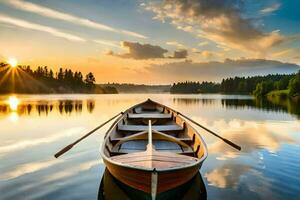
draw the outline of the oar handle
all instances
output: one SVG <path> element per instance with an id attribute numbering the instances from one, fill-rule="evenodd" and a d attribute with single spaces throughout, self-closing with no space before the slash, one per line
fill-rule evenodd
<path id="1" fill-rule="evenodd" d="M 55 158 L 57 158 L 63 154 L 68 151 L 72 148 L 73 148 L 74 144 L 71 144 L 65 147 L 54 155 Z"/>

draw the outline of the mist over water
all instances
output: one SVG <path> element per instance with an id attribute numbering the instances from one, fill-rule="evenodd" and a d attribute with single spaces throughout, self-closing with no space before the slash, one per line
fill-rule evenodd
<path id="1" fill-rule="evenodd" d="M 116 95 L 32 95 L 0 96 L 0 199 L 96 199 L 98 195 L 98 190 L 105 167 L 101 159 L 99 151 L 105 132 L 109 125 L 98 131 L 67 153 L 58 159 L 53 158 L 54 153 L 117 113 L 135 104 L 150 98 L 184 113 L 212 130 L 242 146 L 242 151 L 238 152 L 202 130 L 198 129 L 203 136 L 209 150 L 209 154 L 200 171 L 207 191 L 207 199 L 299 199 L 300 186 L 300 105 L 294 102 L 284 101 L 280 104 L 263 100 L 256 100 L 249 96 L 227 95 L 214 95 L 126 94 Z"/>

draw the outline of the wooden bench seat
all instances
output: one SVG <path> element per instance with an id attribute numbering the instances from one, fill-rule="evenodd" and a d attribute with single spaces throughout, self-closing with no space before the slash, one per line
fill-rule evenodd
<path id="1" fill-rule="evenodd" d="M 153 113 L 145 113 L 141 114 L 128 114 L 128 118 L 131 119 L 170 119 L 172 118 L 171 114 L 154 113 Z"/>
<path id="2" fill-rule="evenodd" d="M 138 132 L 144 131 L 148 130 L 148 126 L 144 125 L 118 125 L 118 130 L 121 131 Z M 182 131 L 183 129 L 184 128 L 178 125 L 153 125 L 152 128 L 154 130 L 162 132 Z"/>
<path id="3" fill-rule="evenodd" d="M 146 151 L 146 149 L 148 142 L 147 140 L 136 140 L 134 141 L 128 141 L 119 146 L 118 145 L 113 148 L 111 152 L 116 155 L 120 154 L 124 154 L 137 152 L 141 152 Z M 161 140 L 154 140 L 153 143 L 155 147 L 155 150 L 159 152 L 170 152 L 180 154 L 188 154 L 186 155 L 192 154 L 194 153 L 191 147 L 182 147 L 179 145 L 175 143 L 167 141 Z"/>
<path id="4" fill-rule="evenodd" d="M 170 168 L 189 165 L 198 161 L 198 159 L 193 157 L 183 155 L 179 155 L 175 153 L 171 152 L 163 152 L 155 151 L 150 154 L 148 152 L 136 153 L 131 153 L 131 154 L 115 156 L 111 158 L 114 161 L 129 165 L 138 166 L 138 167 L 155 168 L 157 169 Z"/>
<path id="5" fill-rule="evenodd" d="M 187 144 L 191 144 L 193 141 L 191 138 L 187 137 L 185 138 L 176 138 L 179 140 Z M 116 138 L 110 138 L 110 141 L 114 144 L 115 144 L 121 140 L 123 139 L 123 137 L 120 137 Z"/>

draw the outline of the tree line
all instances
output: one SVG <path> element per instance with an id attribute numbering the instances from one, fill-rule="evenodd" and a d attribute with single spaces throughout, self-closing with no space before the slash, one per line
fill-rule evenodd
<path id="1" fill-rule="evenodd" d="M 264 96 L 270 92 L 274 90 L 285 90 L 291 96 L 298 96 L 300 93 L 300 71 L 296 74 L 287 74 L 289 75 L 281 74 L 272 74 L 264 76 L 243 77 L 239 77 L 229 78 L 223 79 L 221 83 L 211 82 L 196 82 L 190 81 L 174 83 L 169 91 L 172 93 L 212 93 L 235 94 L 253 94 L 257 96 Z"/>
<path id="2" fill-rule="evenodd" d="M 174 83 L 170 89 L 170 92 L 173 93 L 181 93 L 185 94 L 192 93 L 219 93 L 220 91 L 220 86 L 222 86 L 218 83 L 210 82 L 205 82 L 199 83 L 201 82 L 184 81 L 186 82 L 182 82 Z"/>
<path id="3" fill-rule="evenodd" d="M 169 93 L 170 91 L 171 85 L 149 85 L 141 84 L 123 83 L 105 83 L 107 84 L 102 84 L 99 86 L 106 87 L 111 87 L 116 88 L 118 92 L 123 93 Z"/>
<path id="4" fill-rule="evenodd" d="M 300 70 L 297 74 L 289 75 L 283 77 L 279 80 L 275 81 L 267 80 L 265 80 L 257 84 L 255 89 L 253 92 L 254 96 L 262 97 L 273 93 L 274 95 L 281 96 L 299 97 L 300 97 Z"/>
<path id="5" fill-rule="evenodd" d="M 283 74 L 268 74 L 270 75 L 263 76 L 243 77 L 238 77 L 223 79 L 221 83 L 221 87 L 220 90 L 222 93 L 231 94 L 229 93 L 240 94 L 253 94 L 258 84 L 262 83 L 263 82 L 268 81 L 275 85 L 279 90 L 286 88 L 289 82 L 289 80 L 295 76 L 295 74 L 291 74 L 287 75 Z"/>
<path id="6" fill-rule="evenodd" d="M 0 93 L 66 93 L 110 93 L 114 90 L 111 88 L 103 88 L 95 84 L 96 80 L 92 72 L 87 73 L 85 76 L 79 71 L 75 71 L 75 72 L 70 69 L 60 68 L 57 73 L 45 66 L 40 66 L 34 70 L 29 66 L 17 66 L 16 68 L 12 68 L 9 64 L 5 63 L 0 63 Z"/>

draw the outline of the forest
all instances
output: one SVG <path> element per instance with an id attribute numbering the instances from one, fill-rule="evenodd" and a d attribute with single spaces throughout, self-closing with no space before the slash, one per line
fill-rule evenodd
<path id="1" fill-rule="evenodd" d="M 268 96 L 286 96 L 299 98 L 300 94 L 300 71 L 296 74 L 272 74 L 264 76 L 240 77 L 222 79 L 221 83 L 202 81 L 204 82 L 197 82 L 189 81 L 174 83 L 172 86 L 168 85 L 151 85 L 117 84 L 117 83 L 96 85 L 96 79 L 92 72 L 90 72 L 84 76 L 80 71 L 73 71 L 70 69 L 65 69 L 61 68 L 56 72 L 46 66 L 37 68 L 34 70 L 29 66 L 23 66 L 11 67 L 9 64 L 1 62 L 0 65 L 0 94 L 15 93 L 39 94 L 58 93 L 91 93 L 102 94 L 122 92 L 129 93 L 145 92 L 158 93 L 164 92 L 189 94 L 190 93 L 212 93 L 235 94 L 247 94 L 254 95 L 258 97 Z"/>
<path id="2" fill-rule="evenodd" d="M 221 84 L 212 82 L 205 82 L 199 83 L 201 82 L 195 82 L 188 81 L 184 82 L 174 83 L 170 89 L 170 93 L 179 93 L 183 94 L 194 93 L 219 93 L 220 91 Z"/>
<path id="3" fill-rule="evenodd" d="M 265 96 L 271 92 L 277 91 L 278 95 L 287 95 L 293 97 L 300 95 L 300 71 L 296 74 L 278 74 L 262 76 L 244 77 L 238 77 L 223 79 L 221 83 L 209 82 L 181 82 L 173 84 L 170 90 L 171 93 L 212 93 L 235 94 L 252 94 L 256 96 Z"/>
<path id="4" fill-rule="evenodd" d="M 47 66 L 41 67 L 40 66 L 34 70 L 29 66 L 20 66 L 12 67 L 8 64 L 4 63 L 0 63 L 0 94 L 15 93 L 31 93 L 37 94 L 60 93 L 97 93 L 101 94 L 106 93 L 117 93 L 117 89 L 110 87 L 101 87 L 95 84 L 96 80 L 92 72 L 90 72 L 84 76 L 79 70 L 74 72 L 70 69 L 66 69 L 60 68 L 58 72 L 54 72 L 51 68 L 50 70 Z"/>
<path id="5" fill-rule="evenodd" d="M 104 87 L 111 87 L 116 88 L 119 93 L 169 93 L 170 91 L 171 85 L 151 85 L 139 84 L 121 83 L 108 83 L 106 84 L 102 84 L 99 86 Z"/>

